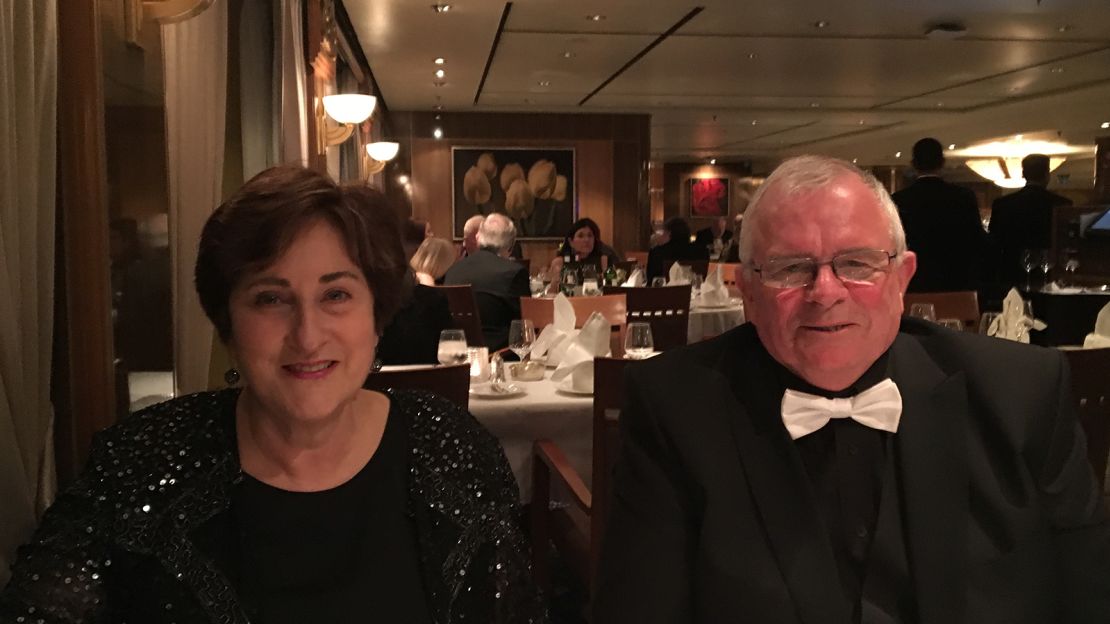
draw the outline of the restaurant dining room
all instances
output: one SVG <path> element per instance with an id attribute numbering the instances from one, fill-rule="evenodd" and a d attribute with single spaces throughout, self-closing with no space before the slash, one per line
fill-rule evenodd
<path id="1" fill-rule="evenodd" d="M 0 606 L 0 622 L 188 622 L 651 623 L 1110 622 L 1110 3 L 1092 0 L 788 0 L 766 4 L 728 0 L 5 0 L 0 13 Z"/>

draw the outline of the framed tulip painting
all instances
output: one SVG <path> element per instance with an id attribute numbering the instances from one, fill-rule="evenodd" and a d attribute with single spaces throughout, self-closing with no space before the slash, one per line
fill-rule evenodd
<path id="1" fill-rule="evenodd" d="M 688 180 L 689 213 L 690 217 L 714 217 L 729 216 L 729 178 L 692 178 Z"/>
<path id="2" fill-rule="evenodd" d="M 452 147 L 453 234 L 456 239 L 461 238 L 464 223 L 472 216 L 501 212 L 511 217 L 516 225 L 518 239 L 561 239 L 574 221 L 577 210 L 575 179 L 575 148 L 514 147 Z"/>

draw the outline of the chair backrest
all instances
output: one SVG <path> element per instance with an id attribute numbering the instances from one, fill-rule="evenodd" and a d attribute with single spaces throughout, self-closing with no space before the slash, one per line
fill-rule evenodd
<path id="1" fill-rule="evenodd" d="M 646 267 L 648 258 L 648 251 L 628 251 L 623 254 L 626 261 L 631 261 L 643 267 Z"/>
<path id="2" fill-rule="evenodd" d="M 1088 458 L 1094 470 L 1096 479 L 1101 489 L 1105 492 L 1107 483 L 1107 466 L 1110 453 L 1110 348 L 1068 350 L 1063 352 L 1067 358 L 1071 369 L 1072 393 L 1077 405 L 1079 419 L 1087 438 Z"/>
<path id="3" fill-rule="evenodd" d="M 979 322 L 979 305 L 976 291 L 952 291 L 950 292 L 935 292 L 907 293 L 904 297 L 904 306 L 907 313 L 914 303 L 931 303 L 934 307 L 937 319 L 957 319 L 962 322 L 965 330 L 975 331 Z"/>
<path id="4" fill-rule="evenodd" d="M 481 320 L 474 294 L 470 284 L 452 286 L 436 286 L 435 288 L 446 296 L 454 328 L 465 330 L 469 346 L 486 346 L 482 330 Z"/>
<path id="5" fill-rule="evenodd" d="M 690 267 L 694 273 L 699 274 L 703 279 L 708 275 L 709 261 L 707 260 L 667 260 L 664 265 L 664 274 L 669 275 L 670 270 L 672 265 L 676 263 Z"/>
<path id="6" fill-rule="evenodd" d="M 620 287 L 606 287 L 604 292 L 616 294 L 621 293 L 627 297 L 627 322 L 647 322 L 651 324 L 652 336 L 655 350 L 664 351 L 688 344 L 689 313 L 691 294 L 691 284 L 650 288 Z"/>
<path id="7" fill-rule="evenodd" d="M 737 278 L 741 265 L 740 263 L 718 263 L 710 262 L 707 269 L 711 273 L 719 269 L 721 273 L 722 283 L 729 288 L 738 288 Z"/>
<path id="8" fill-rule="evenodd" d="M 623 399 L 623 385 L 624 371 L 627 360 L 610 358 L 595 358 L 594 367 L 593 432 L 592 473 L 590 523 L 590 578 L 594 583 L 598 577 L 597 566 L 600 559 L 601 545 L 612 491 L 611 482 L 612 471 L 619 449 L 619 413 Z"/>
<path id="9" fill-rule="evenodd" d="M 461 365 L 408 368 L 400 370 L 384 370 L 373 372 L 369 375 L 363 387 L 370 390 L 397 389 L 418 389 L 430 391 L 457 404 L 464 409 L 468 409 L 470 374 L 470 364 Z"/>

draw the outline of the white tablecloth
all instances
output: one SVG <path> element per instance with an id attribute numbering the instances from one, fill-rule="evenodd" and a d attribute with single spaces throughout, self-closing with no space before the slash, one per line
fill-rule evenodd
<path id="1" fill-rule="evenodd" d="M 689 313 L 688 336 L 688 344 L 698 342 L 708 337 L 716 336 L 745 322 L 745 317 L 742 303 L 737 302 L 727 307 L 721 308 L 706 308 L 692 307 Z"/>
<path id="2" fill-rule="evenodd" d="M 521 500 L 525 502 L 531 500 L 533 455 L 532 450 L 534 440 L 550 439 L 557 443 L 587 484 L 591 484 L 592 446 L 592 396 L 573 395 L 557 391 L 550 379 L 550 368 L 544 380 L 531 382 L 513 381 L 527 392 L 523 395 L 507 398 L 482 398 L 471 395 L 469 402 L 470 411 L 501 443 L 520 488 Z"/>

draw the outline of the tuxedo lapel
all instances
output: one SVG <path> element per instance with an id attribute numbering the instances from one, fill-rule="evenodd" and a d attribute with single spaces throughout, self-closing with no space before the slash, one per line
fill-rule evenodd
<path id="1" fill-rule="evenodd" d="M 736 446 L 759 515 L 800 620 L 806 624 L 837 624 L 850 622 L 850 608 L 839 583 L 838 571 L 828 533 L 820 518 L 805 468 L 781 420 L 780 409 L 781 398 L 774 389 L 781 387 L 763 350 L 749 341 L 756 340 L 753 332 L 735 332 L 736 343 L 726 350 L 722 370 L 729 372 L 733 391 L 738 401 L 737 413 L 730 417 Z"/>
<path id="2" fill-rule="evenodd" d="M 906 543 L 920 623 L 925 624 L 951 624 L 962 622 L 966 605 L 966 561 L 969 485 L 966 451 L 967 392 L 963 373 L 947 375 L 915 339 L 900 333 L 891 351 L 891 377 L 897 383 L 903 398 L 903 412 L 895 442 L 903 501 Z"/>

